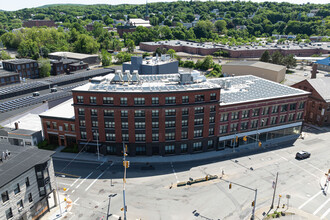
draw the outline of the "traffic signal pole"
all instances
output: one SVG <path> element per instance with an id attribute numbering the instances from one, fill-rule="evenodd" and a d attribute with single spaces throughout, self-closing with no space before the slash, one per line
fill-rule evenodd
<path id="1" fill-rule="evenodd" d="M 126 167 L 127 169 L 126 160 L 126 150 L 124 142 L 123 144 L 123 155 L 124 167 L 124 171 L 123 186 L 123 202 L 124 208 L 123 206 L 124 212 L 124 220 L 126 220 L 126 210 L 127 212 L 126 207 L 125 195 L 125 191 L 126 175 Z"/>

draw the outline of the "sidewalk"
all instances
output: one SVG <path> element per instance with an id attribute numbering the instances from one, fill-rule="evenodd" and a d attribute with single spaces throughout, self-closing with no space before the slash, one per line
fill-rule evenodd
<path id="1" fill-rule="evenodd" d="M 54 204 L 50 204 L 50 212 L 49 212 L 42 217 L 41 219 L 46 220 L 54 220 L 63 219 L 72 208 L 72 201 L 64 195 L 60 193 L 59 198 L 60 200 L 61 211 L 59 206 L 57 206 L 55 208 Z M 51 199 L 50 197 L 49 201 L 54 201 L 51 195 Z"/>
<path id="2" fill-rule="evenodd" d="M 287 214 L 285 216 L 281 216 L 280 219 L 289 220 L 319 220 L 319 217 L 317 217 L 311 214 L 305 212 L 296 208 L 291 207 L 287 208 L 285 205 L 284 209 L 281 205 L 277 210 L 276 205 L 271 211 L 269 206 L 265 206 L 261 208 L 257 208 L 255 214 L 255 219 L 263 219 L 267 217 L 267 213 L 269 214 L 273 214 L 275 210 L 277 212 L 283 212 Z M 274 218 L 270 218 L 268 219 L 272 219 Z"/>

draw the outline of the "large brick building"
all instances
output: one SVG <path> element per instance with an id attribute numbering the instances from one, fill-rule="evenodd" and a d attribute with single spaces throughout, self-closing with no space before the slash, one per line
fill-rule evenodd
<path id="1" fill-rule="evenodd" d="M 38 27 L 46 26 L 49 27 L 57 27 L 57 26 L 54 21 L 50 20 L 29 20 L 27 21 L 23 21 L 23 27 L 29 27 L 27 28 Z"/>
<path id="2" fill-rule="evenodd" d="M 306 122 L 321 126 L 330 126 L 330 78 L 326 77 L 321 78 L 311 79 L 304 80 L 300 82 L 293 85 L 293 87 L 301 89 L 310 92 L 307 103 L 306 107 L 305 122 Z"/>
<path id="3" fill-rule="evenodd" d="M 3 86 L 16 83 L 20 83 L 20 80 L 19 73 L 15 72 L 12 72 L 0 69 L 0 86 Z"/>
<path id="4" fill-rule="evenodd" d="M 29 78 L 33 79 L 35 78 L 39 78 L 39 72 L 38 65 L 37 61 L 30 59 L 14 59 L 12 60 L 6 60 L 2 61 L 3 67 L 4 70 L 11 71 L 18 73 L 20 77 L 25 78 Z"/>
<path id="5" fill-rule="evenodd" d="M 56 134 L 62 131 L 58 125 L 62 123 L 75 123 L 75 136 L 80 148 L 92 152 L 97 152 L 97 145 L 101 153 L 120 155 L 123 143 L 127 144 L 131 156 L 138 155 L 167 155 L 193 153 L 215 150 L 221 150 L 228 147 L 245 145 L 254 142 L 260 138 L 264 146 L 283 141 L 295 140 L 300 134 L 304 113 L 304 105 L 310 93 L 250 75 L 206 80 L 204 76 L 194 73 L 137 76 L 135 71 L 133 75 L 119 72 L 91 80 L 88 84 L 73 89 L 73 105 L 66 108 L 74 108 L 74 118 L 69 122 L 67 118 L 55 117 L 51 118 L 51 113 L 47 119 L 42 115 L 42 124 L 46 139 L 50 140 L 49 133 Z M 246 143 L 241 139 L 245 136 L 249 137 Z M 52 122 L 56 122 L 56 127 L 52 126 Z M 237 137 L 237 142 L 232 142 Z"/>

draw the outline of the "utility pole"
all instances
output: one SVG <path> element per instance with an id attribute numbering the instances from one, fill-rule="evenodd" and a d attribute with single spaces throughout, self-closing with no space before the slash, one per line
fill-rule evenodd
<path id="1" fill-rule="evenodd" d="M 276 190 L 278 178 L 278 173 L 277 171 L 276 178 L 274 189 L 273 195 L 272 202 L 270 209 L 273 209 L 274 205 L 274 202 Z"/>
<path id="2" fill-rule="evenodd" d="M 97 151 L 98 161 L 99 159 L 99 144 L 98 143 L 99 135 L 98 131 L 95 130 L 93 131 L 96 135 L 96 137 L 97 141 L 96 139 L 97 143 Z"/>
<path id="3" fill-rule="evenodd" d="M 129 166 L 129 161 L 126 161 L 127 144 L 126 147 L 124 143 L 123 144 L 123 162 L 124 170 L 123 187 L 123 202 L 124 208 L 123 206 L 124 216 L 124 220 L 126 220 L 126 212 L 127 212 L 125 196 L 125 191 L 126 175 L 126 170 Z"/>
<path id="4" fill-rule="evenodd" d="M 253 206 L 252 215 L 251 219 L 254 220 L 255 218 L 255 211 L 257 196 L 257 189 L 255 189 L 255 197 Z"/>

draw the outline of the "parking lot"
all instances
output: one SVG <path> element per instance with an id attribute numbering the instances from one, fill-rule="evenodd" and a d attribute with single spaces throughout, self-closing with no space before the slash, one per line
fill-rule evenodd
<path id="1" fill-rule="evenodd" d="M 278 204 L 279 195 L 282 195 L 281 206 L 287 203 L 286 195 L 290 195 L 289 208 L 295 209 L 319 219 L 330 219 L 330 197 L 322 189 L 320 182 L 324 177 L 330 166 L 329 152 L 330 132 L 318 131 L 309 128 L 304 139 L 297 140 L 294 146 L 287 147 L 281 146 L 277 149 L 270 151 L 263 151 L 257 154 L 225 159 L 218 159 L 181 163 L 143 164 L 131 164 L 127 171 L 126 198 L 128 219 L 245 219 L 249 219 L 252 211 L 251 203 L 254 199 L 255 192 L 233 184 L 229 190 L 229 182 L 237 183 L 258 190 L 256 210 L 269 208 L 272 202 L 273 188 L 273 182 L 278 171 L 278 181 L 274 206 Z M 108 219 L 117 219 L 124 216 L 121 210 L 123 206 L 122 188 L 123 164 L 107 162 L 103 163 L 54 159 L 54 167 L 58 176 L 57 181 L 60 192 L 64 194 L 73 201 L 72 209 L 67 215 L 67 219 L 107 219 L 108 210 L 111 215 Z M 222 176 L 222 179 L 218 179 L 182 187 L 176 187 L 177 182 L 206 177 L 206 174 Z M 311 157 L 304 160 L 295 160 L 295 153 L 302 150 L 311 152 Z M 110 201 L 108 195 L 116 194 Z M 68 188 L 65 193 L 62 188 Z"/>

